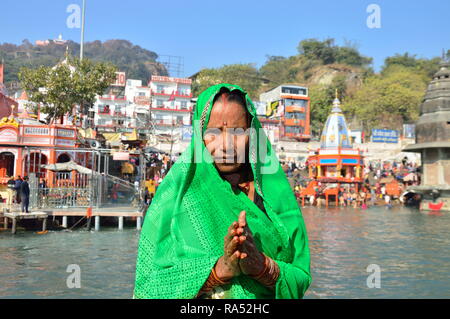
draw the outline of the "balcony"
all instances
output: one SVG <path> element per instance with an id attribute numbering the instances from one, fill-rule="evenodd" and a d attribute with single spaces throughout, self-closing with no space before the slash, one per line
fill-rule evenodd
<path id="1" fill-rule="evenodd" d="M 301 119 L 285 119 L 284 122 L 285 125 L 288 126 L 305 126 L 305 120 Z"/>
<path id="2" fill-rule="evenodd" d="M 120 97 L 113 95 L 103 95 L 98 98 L 101 100 L 118 101 L 126 101 L 126 96 L 118 96 Z"/>
<path id="3" fill-rule="evenodd" d="M 172 125 L 176 126 L 180 126 L 184 125 L 183 121 L 181 120 L 165 120 L 158 119 L 154 120 L 154 122 L 155 125 L 168 126 L 172 126 Z"/>
<path id="4" fill-rule="evenodd" d="M 98 114 L 101 115 L 111 115 L 111 110 L 108 108 L 101 108 L 103 109 L 98 109 Z"/>
<path id="5" fill-rule="evenodd" d="M 152 112 L 154 110 L 167 111 L 184 112 L 192 112 L 192 107 L 190 108 L 183 108 L 183 109 L 170 106 L 161 105 L 157 105 L 159 106 L 153 107 L 151 108 Z"/>
<path id="6" fill-rule="evenodd" d="M 285 111 L 288 112 L 298 112 L 305 113 L 306 110 L 305 107 L 294 105 L 289 105 L 291 106 L 286 106 L 286 107 Z"/>
<path id="7" fill-rule="evenodd" d="M 152 89 L 151 93 L 152 95 L 163 96 L 172 96 L 173 93 L 174 95 L 174 97 L 183 98 L 192 98 L 192 94 L 191 92 L 187 93 L 183 92 L 170 90 L 154 91 Z"/>

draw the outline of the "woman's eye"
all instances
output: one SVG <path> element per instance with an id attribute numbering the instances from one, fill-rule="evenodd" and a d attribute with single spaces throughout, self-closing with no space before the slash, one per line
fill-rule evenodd
<path id="1" fill-rule="evenodd" d="M 234 130 L 233 134 L 236 136 L 241 136 L 246 134 L 244 133 L 246 133 L 244 129 L 240 128 L 238 128 Z"/>

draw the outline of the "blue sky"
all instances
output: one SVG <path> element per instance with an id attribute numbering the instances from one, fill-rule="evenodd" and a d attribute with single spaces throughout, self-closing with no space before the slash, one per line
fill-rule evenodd
<path id="1" fill-rule="evenodd" d="M 289 56 L 296 54 L 299 41 L 308 38 L 335 38 L 338 45 L 348 41 L 355 44 L 363 54 L 374 58 L 374 66 L 377 71 L 387 56 L 406 52 L 428 58 L 440 55 L 443 48 L 450 49 L 450 0 L 409 1 L 403 0 L 307 0 L 257 0 L 224 1 L 188 0 L 167 0 L 163 1 L 141 0 L 87 0 L 86 41 L 116 39 L 125 39 L 159 54 L 184 57 L 184 76 L 189 76 L 205 67 L 216 67 L 233 63 L 255 63 L 258 67 L 264 64 L 267 55 Z M 39 39 L 56 38 L 61 32 L 65 38 L 80 42 L 80 29 L 69 29 L 66 22 L 69 15 L 66 10 L 70 4 L 81 4 L 83 0 L 1 0 L 0 42 L 20 43 L 24 38 L 33 42 Z M 381 29 L 368 29 L 366 22 L 369 15 L 366 11 L 369 4 L 377 4 L 381 10 Z"/>

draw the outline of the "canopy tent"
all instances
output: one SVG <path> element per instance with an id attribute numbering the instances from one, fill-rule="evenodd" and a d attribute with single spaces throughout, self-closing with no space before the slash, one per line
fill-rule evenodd
<path id="1" fill-rule="evenodd" d="M 412 173 L 409 173 L 409 174 L 405 176 L 402 178 L 403 182 L 412 182 L 417 181 L 417 177 L 416 174 Z"/>
<path id="2" fill-rule="evenodd" d="M 72 171 L 74 170 L 80 173 L 85 174 L 92 174 L 93 172 L 91 169 L 85 167 L 78 164 L 73 161 L 68 161 L 70 162 L 42 165 L 40 166 L 48 170 L 55 171 Z M 95 171 L 94 174 L 99 174 Z"/>

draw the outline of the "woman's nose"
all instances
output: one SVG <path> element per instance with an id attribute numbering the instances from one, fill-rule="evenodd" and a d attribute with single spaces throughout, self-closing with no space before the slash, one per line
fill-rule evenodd
<path id="1" fill-rule="evenodd" d="M 234 140 L 234 135 L 228 130 L 230 129 L 225 129 L 223 132 L 222 137 L 222 141 L 223 145 L 222 146 L 225 153 L 228 151 L 226 150 L 232 150 L 234 145 L 233 146 Z"/>

